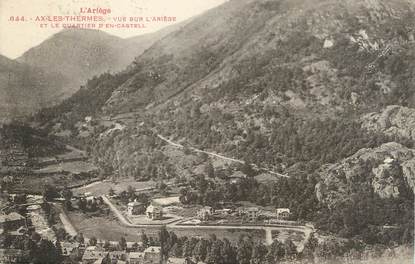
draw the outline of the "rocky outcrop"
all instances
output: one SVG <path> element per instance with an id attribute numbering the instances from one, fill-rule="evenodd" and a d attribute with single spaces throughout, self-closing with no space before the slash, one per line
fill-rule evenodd
<path id="1" fill-rule="evenodd" d="M 371 113 L 363 116 L 362 121 L 362 126 L 368 130 L 372 131 L 381 132 L 387 135 L 392 136 L 396 136 L 410 139 L 415 141 L 415 109 L 396 105 L 392 105 L 387 107 L 381 112 Z"/>
<path id="2" fill-rule="evenodd" d="M 362 149 L 350 157 L 345 159 L 338 163 L 328 165 L 321 169 L 319 173 L 321 178 L 319 182 L 316 186 L 316 194 L 319 201 L 326 204 L 330 207 L 334 206 L 339 202 L 347 198 L 351 194 L 357 191 L 373 191 L 381 197 L 386 198 L 398 197 L 409 188 L 410 190 L 414 191 L 415 171 L 415 150 L 407 148 L 397 143 L 392 142 L 373 149 Z"/>

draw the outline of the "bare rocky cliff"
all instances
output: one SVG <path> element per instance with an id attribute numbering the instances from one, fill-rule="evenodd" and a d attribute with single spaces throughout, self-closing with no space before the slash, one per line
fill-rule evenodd
<path id="1" fill-rule="evenodd" d="M 415 170 L 415 150 L 407 148 L 397 143 L 392 142 L 373 149 L 362 149 L 355 154 L 335 164 L 331 164 L 323 167 L 319 173 L 321 180 L 316 186 L 316 194 L 319 201 L 325 203 L 330 207 L 334 206 L 339 202 L 345 199 L 359 187 L 368 192 L 372 191 L 377 194 L 382 198 L 396 198 L 409 190 L 414 192 Z"/>
<path id="2" fill-rule="evenodd" d="M 362 124 L 363 128 L 374 131 L 381 132 L 388 135 L 402 137 L 415 141 L 415 109 L 401 106 L 397 105 L 390 105 L 381 111 L 367 114 L 362 119 Z"/>

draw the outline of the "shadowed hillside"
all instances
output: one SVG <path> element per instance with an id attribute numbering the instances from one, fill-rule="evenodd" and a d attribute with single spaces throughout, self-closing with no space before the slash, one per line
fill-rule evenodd
<path id="1" fill-rule="evenodd" d="M 8 120 L 9 118 L 21 117 L 51 104 L 56 103 L 62 98 L 62 92 L 64 87 L 69 83 L 68 79 L 58 73 L 50 72 L 45 72 L 40 69 L 14 61 L 0 55 L 0 102 L 1 108 L 0 119 Z"/>

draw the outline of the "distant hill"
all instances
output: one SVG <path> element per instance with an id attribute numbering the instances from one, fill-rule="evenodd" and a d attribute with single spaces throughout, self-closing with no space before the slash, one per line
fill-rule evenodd
<path id="1" fill-rule="evenodd" d="M 40 68 L 46 72 L 51 72 L 55 71 L 69 78 L 72 82 L 65 92 L 71 94 L 79 89 L 79 86 L 84 84 L 88 79 L 105 72 L 116 72 L 122 70 L 132 62 L 136 56 L 138 56 L 145 50 L 150 47 L 153 43 L 172 31 L 176 30 L 182 24 L 173 25 L 154 33 L 146 34 L 131 38 L 123 39 L 98 30 L 84 30 L 76 29 L 64 30 L 54 35 L 37 46 L 30 49 L 17 59 L 17 61 Z"/>
<path id="2" fill-rule="evenodd" d="M 106 72 L 116 72 L 125 68 L 138 56 L 157 41 L 173 31 L 178 29 L 188 22 L 182 22 L 162 29 L 156 32 L 125 39 L 114 36 L 101 31 L 91 30 L 64 30 L 54 35 L 37 46 L 30 49 L 17 59 L 12 60 L 0 55 L 0 87 L 1 119 L 19 117 L 35 112 L 41 108 L 48 107 L 60 102 L 74 93 L 91 78 Z"/>
<path id="3" fill-rule="evenodd" d="M 122 62 L 122 58 L 117 58 L 122 48 L 122 39 L 116 37 L 100 31 L 90 30 L 64 30 L 54 35 L 37 46 L 30 49 L 17 59 L 17 61 L 40 68 L 48 72 L 55 70 L 69 77 L 73 80 L 73 86 L 68 88 L 70 93 L 77 90 L 83 81 L 95 75 L 106 71 L 117 70 Z"/>
<path id="4" fill-rule="evenodd" d="M 13 118 L 20 117 L 46 106 L 59 102 L 62 97 L 62 89 L 69 83 L 68 79 L 58 73 L 50 72 L 45 72 L 41 69 L 30 66 L 26 64 L 17 62 L 0 55 L 0 120 L 6 120 Z"/>

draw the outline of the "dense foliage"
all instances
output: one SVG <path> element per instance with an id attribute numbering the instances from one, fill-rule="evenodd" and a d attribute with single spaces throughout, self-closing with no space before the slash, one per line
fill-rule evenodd
<path id="1" fill-rule="evenodd" d="M 64 128 L 73 129 L 76 122 L 82 120 L 87 116 L 93 115 L 100 111 L 102 107 L 109 98 L 114 90 L 117 88 L 131 76 L 131 72 L 126 71 L 116 74 L 105 73 L 91 79 L 87 82 L 85 87 L 81 87 L 74 95 L 55 106 L 41 109 L 34 117 L 35 121 L 43 122 L 53 120 L 56 122 L 62 122 Z"/>
<path id="2" fill-rule="evenodd" d="M 0 150 L 6 151 L 12 148 L 16 148 L 26 153 L 31 157 L 36 157 L 48 155 L 52 153 L 57 154 L 62 153 L 65 149 L 64 145 L 56 143 L 53 138 L 49 137 L 45 132 L 38 130 L 34 129 L 26 124 L 18 122 L 12 122 L 8 124 L 4 124 L 0 129 Z"/>

